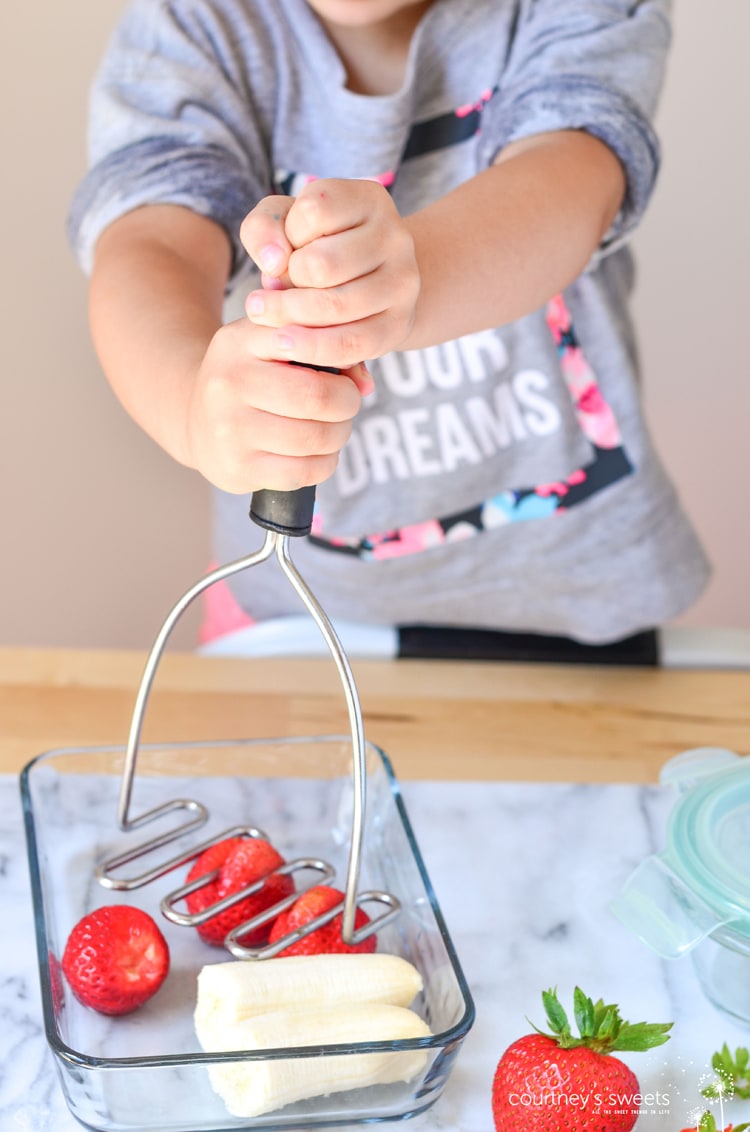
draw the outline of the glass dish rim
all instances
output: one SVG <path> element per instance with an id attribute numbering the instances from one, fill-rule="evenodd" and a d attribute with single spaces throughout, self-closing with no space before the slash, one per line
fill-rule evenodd
<path id="1" fill-rule="evenodd" d="M 88 1055 L 71 1047 L 59 1037 L 56 1026 L 49 944 L 43 912 L 43 885 L 37 849 L 30 779 L 35 767 L 46 760 L 65 755 L 125 754 L 125 744 L 109 744 L 52 748 L 36 755 L 22 768 L 19 778 L 31 888 L 45 1036 L 53 1053 L 68 1064 L 88 1069 L 136 1069 L 276 1060 L 370 1053 L 439 1049 L 464 1038 L 474 1024 L 476 1012 L 472 995 L 443 916 L 412 827 L 390 758 L 380 746 L 368 739 L 365 744 L 380 760 L 412 855 L 422 881 L 439 934 L 458 985 L 464 1007 L 462 1017 L 448 1029 L 425 1037 L 384 1041 L 292 1047 L 254 1051 L 201 1052 L 114 1058 Z M 143 751 L 186 750 L 190 749 L 337 742 L 351 743 L 351 735 L 328 734 L 311 736 L 153 742 L 140 744 Z"/>

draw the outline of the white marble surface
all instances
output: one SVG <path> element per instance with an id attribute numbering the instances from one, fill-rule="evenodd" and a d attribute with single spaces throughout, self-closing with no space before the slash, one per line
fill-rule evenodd
<path id="1" fill-rule="evenodd" d="M 733 1026 L 702 997 L 689 959 L 666 964 L 633 939 L 607 909 L 608 901 L 637 861 L 660 845 L 671 799 L 664 789 L 624 786 L 404 783 L 402 789 L 421 850 L 476 1002 L 477 1021 L 467 1038 L 445 1092 L 433 1109 L 408 1123 L 410 1132 L 491 1132 L 490 1089 L 495 1065 L 506 1045 L 529 1029 L 527 1019 L 543 1024 L 540 991 L 556 985 L 568 1005 L 577 982 L 592 996 L 618 1002 L 630 1020 L 674 1021 L 673 1036 L 667 1045 L 647 1054 L 624 1056 L 637 1073 L 643 1090 L 668 1098 L 660 1109 L 644 1109 L 636 1128 L 683 1129 L 700 1102 L 699 1087 L 708 1073 L 711 1053 L 725 1041 L 732 1047 L 750 1042 L 750 1032 Z M 0 1036 L 0 1128 L 5 1132 L 72 1132 L 80 1127 L 66 1109 L 43 1033 L 25 845 L 17 779 L 0 775 L 0 882 L 2 889 Z M 750 1117 L 747 1102 L 730 1109 L 734 1119 Z"/>

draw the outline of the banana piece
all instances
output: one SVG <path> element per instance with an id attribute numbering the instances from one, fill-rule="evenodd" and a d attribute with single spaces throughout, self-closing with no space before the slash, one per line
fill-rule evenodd
<path id="1" fill-rule="evenodd" d="M 208 1066 L 211 1083 L 233 1116 L 247 1118 L 258 1116 L 298 1101 L 377 1084 L 411 1080 L 426 1066 L 428 1050 L 417 1050 L 344 1054 L 317 1057 L 237 1062 Z M 432 1033 L 426 1023 L 414 1012 L 403 1007 L 370 1002 L 351 1005 L 320 1005 L 291 1009 L 282 1009 L 229 1024 L 214 1022 L 203 1029 L 202 1045 L 206 1052 L 263 1050 L 344 1043 L 348 1044 L 426 1037 Z M 241 968 L 270 968 L 282 961 L 274 959 L 260 964 L 238 963 Z"/>
<path id="2" fill-rule="evenodd" d="M 364 953 L 280 957 L 260 962 L 237 960 L 204 966 L 199 975 L 194 1022 L 199 1041 L 210 1040 L 215 1027 L 229 1025 L 270 1011 L 314 1005 L 320 1007 L 337 1004 L 380 1003 L 408 1007 L 423 988 L 422 977 L 413 965 L 399 956 L 382 953 Z"/>

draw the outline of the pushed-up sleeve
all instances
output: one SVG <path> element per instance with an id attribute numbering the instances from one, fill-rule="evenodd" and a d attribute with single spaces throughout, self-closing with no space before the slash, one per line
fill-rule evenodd
<path id="1" fill-rule="evenodd" d="M 523 0 L 503 79 L 484 116 L 481 161 L 487 165 L 512 141 L 548 131 L 575 129 L 585 130 L 607 144 L 619 158 L 626 175 L 626 195 L 620 212 L 602 244 L 602 252 L 620 244 L 639 222 L 653 190 L 660 162 L 660 149 L 652 121 L 662 85 L 671 35 L 670 0 Z"/>
<path id="2" fill-rule="evenodd" d="M 68 216 L 68 236 L 83 270 L 91 271 L 96 242 L 105 228 L 123 214 L 146 204 L 178 204 L 214 220 L 226 229 L 234 249 L 235 268 L 245 259 L 239 241 L 239 225 L 246 214 L 271 187 L 262 103 L 255 105 L 246 81 L 248 50 L 251 70 L 258 77 L 260 90 L 270 51 L 249 30 L 243 43 L 208 4 L 185 5 L 167 0 L 134 0 L 114 32 L 91 90 L 88 135 L 89 169 L 73 198 Z"/>

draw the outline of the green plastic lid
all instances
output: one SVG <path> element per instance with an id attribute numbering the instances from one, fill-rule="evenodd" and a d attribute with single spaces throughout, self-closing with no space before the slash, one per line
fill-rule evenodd
<path id="1" fill-rule="evenodd" d="M 750 953 L 750 759 L 719 748 L 703 748 L 687 751 L 668 762 L 662 770 L 661 781 L 679 792 L 667 825 L 665 849 L 642 860 L 609 905 L 615 916 L 663 958 L 675 959 L 696 947 L 709 936 L 735 950 Z"/>
<path id="2" fill-rule="evenodd" d="M 750 939 L 750 759 L 741 759 L 729 769 L 724 768 L 696 781 L 677 802 L 670 816 L 664 859 L 695 894 L 717 912 L 722 921 L 732 921 L 730 930 Z"/>

